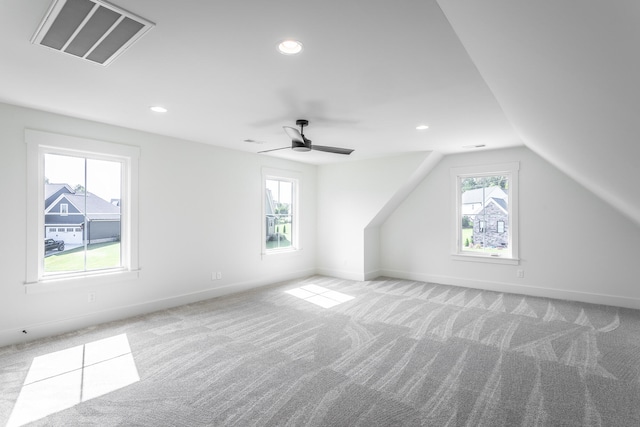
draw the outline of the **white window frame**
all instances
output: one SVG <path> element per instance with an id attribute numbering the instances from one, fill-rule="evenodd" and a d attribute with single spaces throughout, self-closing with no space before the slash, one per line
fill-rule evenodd
<path id="1" fill-rule="evenodd" d="M 260 212 L 262 213 L 261 220 L 261 253 L 262 257 L 280 254 L 288 254 L 295 253 L 301 250 L 300 222 L 301 220 L 299 195 L 301 194 L 302 178 L 302 174 L 294 171 L 266 168 L 262 168 L 261 193 L 261 207 Z M 293 182 L 292 220 L 293 226 L 293 238 L 290 246 L 284 248 L 270 249 L 266 249 L 266 213 L 265 209 L 266 203 L 266 180 L 275 180 Z"/>
<path id="2" fill-rule="evenodd" d="M 25 287 L 27 293 L 45 292 L 112 282 L 120 280 L 137 279 L 139 270 L 138 240 L 138 164 L 140 153 L 139 147 L 33 130 L 25 128 L 25 141 L 27 148 L 27 229 L 26 274 Z M 120 162 L 122 166 L 121 199 L 129 202 L 121 204 L 121 267 L 112 269 L 96 271 L 86 271 L 50 276 L 44 274 L 44 190 L 44 154 L 55 154 L 76 156 Z"/>
<path id="3" fill-rule="evenodd" d="M 68 216 L 68 204 L 66 203 L 61 203 L 59 207 L 60 209 L 60 213 L 59 211 L 60 216 Z"/>
<path id="4" fill-rule="evenodd" d="M 453 260 L 515 265 L 519 264 L 519 249 L 518 201 L 519 185 L 518 181 L 519 167 L 519 161 L 499 164 L 470 166 L 453 168 L 450 171 L 453 199 L 452 213 L 453 221 L 452 226 L 453 230 L 452 255 Z M 508 252 L 497 254 L 473 253 L 463 250 L 461 221 L 462 215 L 461 190 L 460 182 L 462 178 L 485 176 L 498 176 L 501 175 L 509 176 L 508 201 L 509 207 L 508 211 L 509 237 Z"/>

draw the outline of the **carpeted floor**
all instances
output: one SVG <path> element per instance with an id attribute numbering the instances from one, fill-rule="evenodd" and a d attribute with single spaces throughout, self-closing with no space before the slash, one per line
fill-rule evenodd
<path id="1" fill-rule="evenodd" d="M 238 295 L 210 300 L 0 350 L 0 424 L 17 425 L 56 410 L 31 425 L 62 426 L 284 426 L 640 426 L 640 311 L 391 279 L 357 282 L 316 276 Z M 60 408 L 46 409 L 48 403 L 32 399 L 60 399 L 71 396 Z M 63 365 L 77 358 L 82 367 Z M 60 369 L 44 366 L 56 359 Z M 50 381 L 50 391 L 36 391 Z M 78 389 L 67 393 L 65 384 L 71 384 Z M 107 375 L 102 381 L 96 371 Z M 107 356 L 97 357 L 98 349 Z"/>

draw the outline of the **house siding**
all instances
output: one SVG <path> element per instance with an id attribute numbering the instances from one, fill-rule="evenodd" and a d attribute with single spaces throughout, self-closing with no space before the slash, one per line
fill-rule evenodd
<path id="1" fill-rule="evenodd" d="M 486 207 L 475 216 L 473 232 L 473 242 L 475 245 L 480 244 L 484 247 L 507 247 L 508 243 L 509 227 L 508 214 L 491 201 Z M 498 221 L 504 221 L 504 232 L 498 234 Z M 480 227 L 481 221 L 485 221 L 485 231 L 483 232 Z"/>
<path id="2" fill-rule="evenodd" d="M 121 232 L 119 221 L 90 221 L 88 224 L 88 236 L 89 244 L 113 241 L 119 241 Z"/>

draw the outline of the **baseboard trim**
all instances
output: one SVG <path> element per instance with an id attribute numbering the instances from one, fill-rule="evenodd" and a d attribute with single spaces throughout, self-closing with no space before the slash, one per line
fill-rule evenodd
<path id="1" fill-rule="evenodd" d="M 498 282 L 463 278 L 447 276 L 432 275 L 396 270 L 383 269 L 380 275 L 401 279 L 412 280 L 478 289 L 500 292 L 520 294 L 525 295 L 558 299 L 605 305 L 635 309 L 640 309 L 640 298 L 625 297 L 613 295 L 566 290 L 504 282 Z"/>
<path id="2" fill-rule="evenodd" d="M 318 274 L 326 276 L 333 277 L 341 279 L 350 280 L 360 281 L 371 280 L 365 278 L 365 274 L 363 273 L 349 271 L 329 269 L 324 268 L 320 268 L 316 270 Z M 379 274 L 373 278 L 380 276 Z"/>
<path id="3" fill-rule="evenodd" d="M 95 312 L 28 325 L 17 328 L 0 330 L 0 347 L 19 344 L 45 337 L 53 336 L 96 325 L 108 322 L 120 320 L 157 311 L 218 297 L 248 291 L 272 284 L 309 276 L 316 274 L 316 269 L 310 269 L 292 272 L 285 274 L 241 282 L 232 283 L 224 286 L 197 291 L 130 305 L 114 307 Z M 27 335 L 21 332 L 21 328 L 28 331 Z"/>

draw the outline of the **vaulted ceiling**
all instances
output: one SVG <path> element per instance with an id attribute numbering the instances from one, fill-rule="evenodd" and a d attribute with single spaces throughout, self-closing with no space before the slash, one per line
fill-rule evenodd
<path id="1" fill-rule="evenodd" d="M 640 5 L 636 0 L 597 1 L 580 0 L 521 2 L 490 0 L 481 2 L 450 0 L 351 1 L 261 0 L 230 1 L 115 0 L 111 2 L 157 25 L 106 68 L 29 42 L 49 8 L 52 0 L 0 0 L 0 101 L 243 151 L 258 152 L 291 144 L 281 126 L 295 126 L 295 119 L 304 118 L 311 122 L 304 134 L 318 144 L 356 149 L 350 157 L 320 152 L 300 153 L 284 150 L 263 154 L 316 164 L 433 150 L 447 154 L 469 150 L 468 146 L 485 145 L 485 149 L 526 145 L 562 169 L 640 224 L 640 199 L 634 185 L 640 177 L 636 163 L 640 156 L 634 124 L 639 112 Z M 297 56 L 284 56 L 275 49 L 279 41 L 290 37 L 301 41 L 305 49 Z M 163 105 L 169 111 L 163 114 L 149 111 L 151 105 Z M 428 130 L 415 130 L 421 123 L 429 126 Z"/>
<path id="2" fill-rule="evenodd" d="M 449 0 L 438 0 L 441 7 L 472 60 L 524 144 L 588 188 L 640 225 L 640 135 L 638 129 L 640 113 L 640 2 L 632 0 L 601 1 L 597 0 L 533 1 L 490 0 L 481 2 Z"/>

